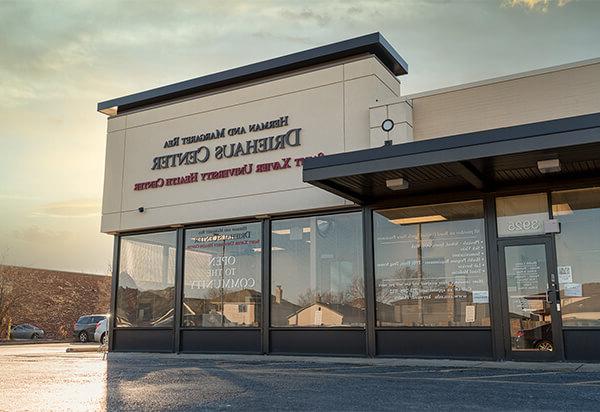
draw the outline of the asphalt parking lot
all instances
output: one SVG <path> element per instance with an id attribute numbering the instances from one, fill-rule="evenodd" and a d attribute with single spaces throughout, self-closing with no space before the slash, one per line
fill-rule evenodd
<path id="1" fill-rule="evenodd" d="M 104 361 L 100 352 L 66 353 L 66 344 L 0 346 L 0 410 L 12 411 L 17 410 L 237 410 L 374 410 L 425 409 L 448 410 L 464 409 L 525 410 L 598 410 L 600 403 L 600 368 L 562 365 L 531 369 L 517 365 L 517 369 L 504 365 L 502 369 L 465 362 L 408 362 L 377 360 L 295 358 L 291 357 L 112 354 Z"/>

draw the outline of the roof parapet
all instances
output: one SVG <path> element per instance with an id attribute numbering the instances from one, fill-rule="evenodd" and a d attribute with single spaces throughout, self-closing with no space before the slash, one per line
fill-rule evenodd
<path id="1" fill-rule="evenodd" d="M 396 76 L 406 74 L 409 66 L 380 33 L 376 32 L 366 35 L 291 54 L 188 80 L 117 98 L 98 103 L 97 111 L 111 116 L 121 112 L 179 98 L 184 96 L 258 79 L 358 55 L 368 53 L 376 55 L 383 64 Z"/>

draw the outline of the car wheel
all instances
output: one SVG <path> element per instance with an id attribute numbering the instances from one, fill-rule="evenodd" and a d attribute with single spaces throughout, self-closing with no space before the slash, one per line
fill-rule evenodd
<path id="1" fill-rule="evenodd" d="M 536 349 L 542 351 L 552 351 L 554 350 L 553 343 L 550 341 L 546 340 L 542 340 L 535 345 Z"/>
<path id="2" fill-rule="evenodd" d="M 79 334 L 79 340 L 81 343 L 85 343 L 88 342 L 88 337 L 86 332 L 84 331 Z"/>
<path id="3" fill-rule="evenodd" d="M 37 333 L 33 333 L 35 334 L 32 334 L 31 339 L 33 340 L 37 340 L 39 339 L 39 335 Z"/>
<path id="4" fill-rule="evenodd" d="M 101 340 L 100 340 L 102 345 L 108 345 L 108 342 L 109 338 L 107 333 L 105 333 L 101 336 Z"/>

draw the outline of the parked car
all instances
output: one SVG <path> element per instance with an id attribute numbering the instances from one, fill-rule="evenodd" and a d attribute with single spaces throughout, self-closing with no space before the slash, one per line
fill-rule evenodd
<path id="1" fill-rule="evenodd" d="M 107 345 L 109 336 L 108 333 L 108 318 L 105 318 L 96 324 L 96 327 L 94 335 L 94 341 L 98 342 L 104 345 Z"/>
<path id="2" fill-rule="evenodd" d="M 18 324 L 20 325 L 12 326 L 10 334 L 12 339 L 29 339 L 33 340 L 42 339 L 44 336 L 44 331 L 40 328 L 36 326 L 29 324 Z"/>
<path id="3" fill-rule="evenodd" d="M 93 340 L 94 335 L 97 323 L 107 318 L 107 315 L 103 314 L 98 314 L 96 315 L 89 315 L 81 316 L 74 325 L 74 333 L 73 335 L 75 339 L 80 342 L 85 343 Z"/>
<path id="4" fill-rule="evenodd" d="M 549 323 L 530 329 L 524 329 L 517 331 L 515 339 L 516 347 L 520 349 L 536 349 L 542 351 L 554 351 L 554 346 L 552 340 L 552 325 Z"/>

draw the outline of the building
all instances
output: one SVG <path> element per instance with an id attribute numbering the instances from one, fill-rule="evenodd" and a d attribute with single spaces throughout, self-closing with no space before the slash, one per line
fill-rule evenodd
<path id="1" fill-rule="evenodd" d="M 600 327 L 600 63 L 597 59 L 407 96 L 401 93 L 401 76 L 407 73 L 407 64 L 380 34 L 376 33 L 100 103 L 97 110 L 108 115 L 108 129 L 102 231 L 115 235 L 111 350 L 119 351 L 229 352 L 534 360 L 600 360 Z"/>

